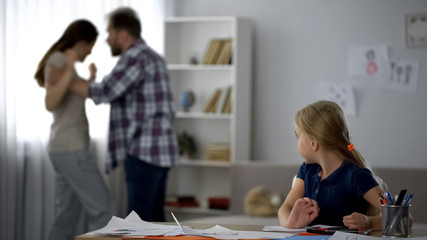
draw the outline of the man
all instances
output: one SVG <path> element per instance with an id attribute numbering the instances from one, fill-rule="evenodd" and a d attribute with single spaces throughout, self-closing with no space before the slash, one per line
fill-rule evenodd
<path id="1" fill-rule="evenodd" d="M 164 206 L 167 173 L 170 167 L 177 164 L 179 160 L 178 151 L 178 146 L 172 123 L 174 115 L 172 104 L 172 96 L 169 85 L 168 74 L 164 60 L 148 46 L 140 36 L 141 32 L 140 22 L 135 12 L 129 8 L 119 8 L 109 15 L 108 31 L 109 35 L 107 41 L 111 48 L 113 56 L 120 55 L 120 59 L 110 74 L 105 76 L 101 83 L 79 81 L 72 84 L 72 90 L 83 96 L 91 98 L 96 104 L 103 103 L 111 103 L 108 150 L 113 168 L 120 161 L 125 160 L 125 166 L 128 195 L 128 213 L 134 210 L 145 221 L 164 221 L 163 204 Z"/>

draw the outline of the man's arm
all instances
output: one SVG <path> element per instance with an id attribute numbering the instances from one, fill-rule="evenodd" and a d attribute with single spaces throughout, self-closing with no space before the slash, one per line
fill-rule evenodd
<path id="1" fill-rule="evenodd" d="M 89 66 L 89 68 L 90 76 L 88 80 L 86 80 L 79 78 L 79 80 L 72 83 L 71 82 L 70 88 L 73 92 L 85 98 L 88 98 L 89 95 L 88 90 L 89 84 L 95 80 L 97 71 L 96 65 L 93 63 L 92 62 Z"/>
<path id="2" fill-rule="evenodd" d="M 88 81 L 80 80 L 78 81 L 73 81 L 73 82 L 70 87 L 71 91 L 72 91 L 77 94 L 85 98 L 87 98 L 89 95 L 88 90 L 89 86 L 89 82 Z"/>

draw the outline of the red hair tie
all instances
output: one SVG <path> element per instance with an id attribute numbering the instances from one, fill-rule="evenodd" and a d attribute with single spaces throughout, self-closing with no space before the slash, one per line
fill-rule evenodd
<path id="1" fill-rule="evenodd" d="M 354 149 L 354 145 L 350 143 L 350 144 L 347 145 L 348 150 L 351 151 Z"/>

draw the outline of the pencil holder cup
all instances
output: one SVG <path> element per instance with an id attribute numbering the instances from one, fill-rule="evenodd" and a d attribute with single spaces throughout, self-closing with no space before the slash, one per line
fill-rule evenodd
<path id="1" fill-rule="evenodd" d="M 404 206 L 406 205 L 382 205 L 382 237 L 410 237 L 410 222 L 409 211 L 410 205 Z"/>

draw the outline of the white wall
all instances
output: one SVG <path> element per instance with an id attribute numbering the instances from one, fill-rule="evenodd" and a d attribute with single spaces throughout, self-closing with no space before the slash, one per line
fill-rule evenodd
<path id="1" fill-rule="evenodd" d="M 301 163 L 302 160 L 297 151 L 293 127 L 293 115 L 302 107 L 317 100 L 316 87 L 318 81 L 326 81 L 336 83 L 346 82 L 355 87 L 357 106 L 357 116 L 348 119 L 352 141 L 356 147 L 373 166 L 404 167 L 415 167 L 426 168 L 427 144 L 427 48 L 409 49 L 405 47 L 404 28 L 404 17 L 406 13 L 427 11 L 427 0 L 248 0 L 170 0 L 166 3 L 174 9 L 167 14 L 174 16 L 222 16 L 235 15 L 251 19 L 254 27 L 253 112 L 253 159 L 272 162 Z M 368 77 L 350 77 L 347 72 L 347 54 L 349 46 L 360 45 L 388 44 L 391 58 L 420 61 L 420 73 L 417 93 L 385 92 L 375 87 L 373 79 Z"/>

